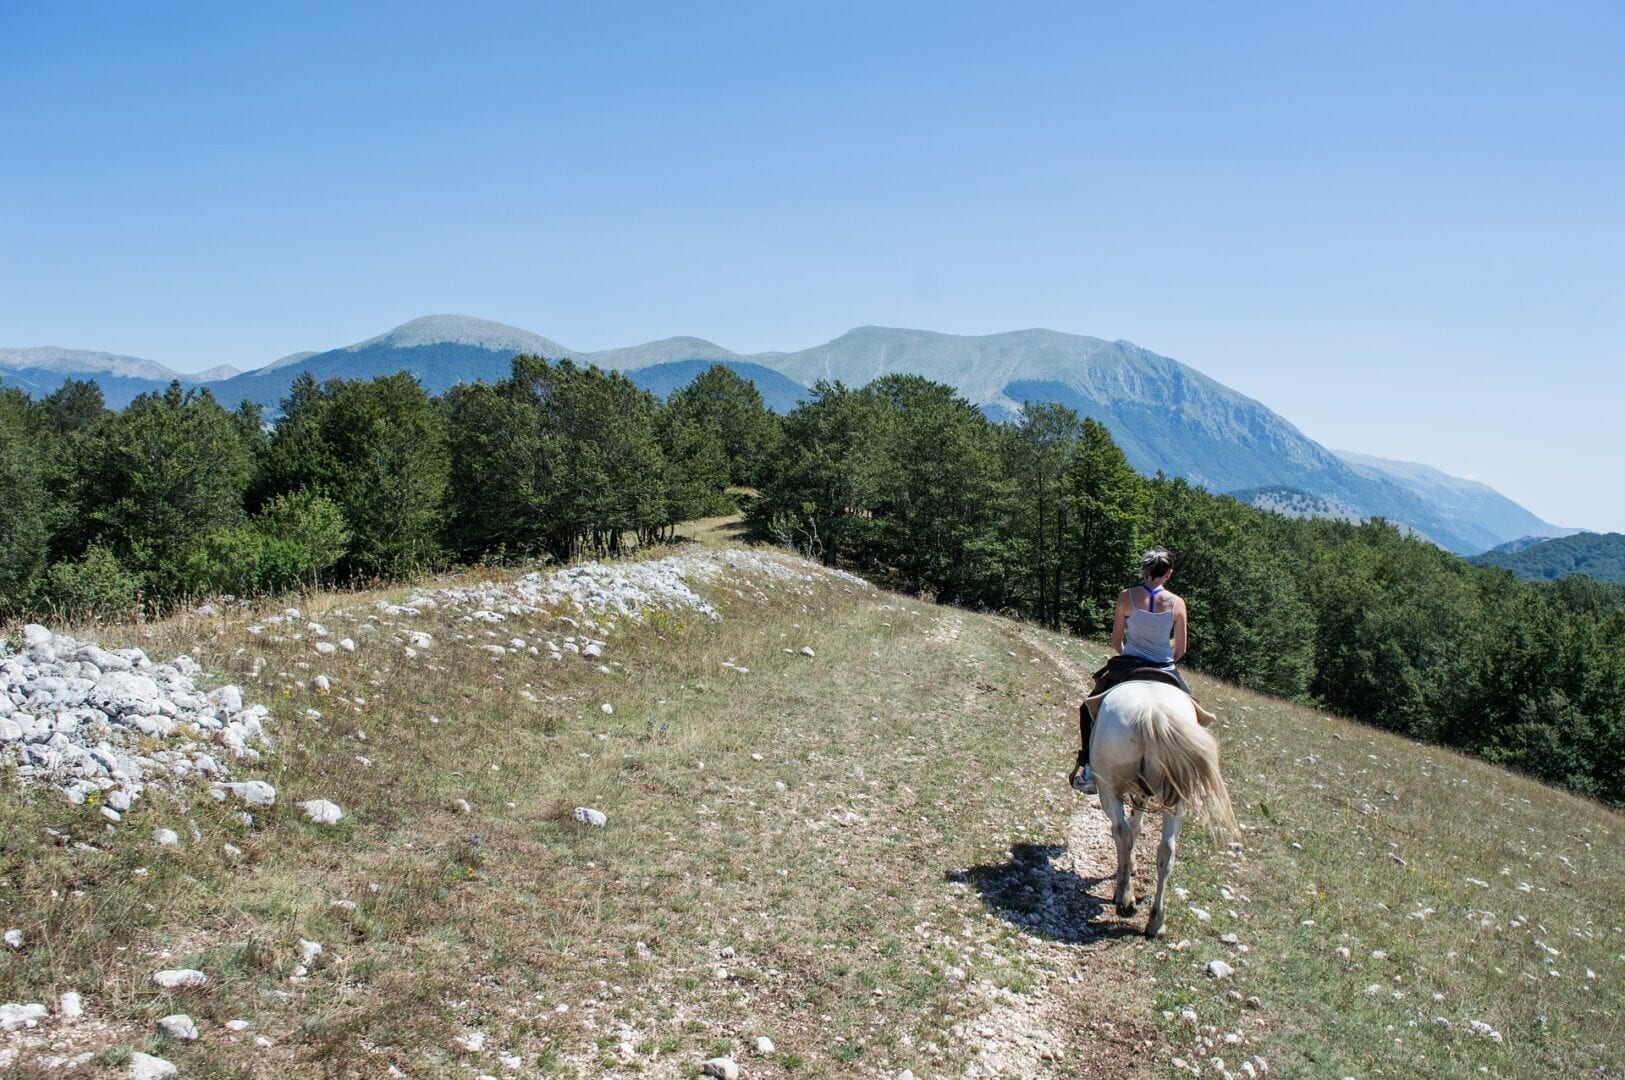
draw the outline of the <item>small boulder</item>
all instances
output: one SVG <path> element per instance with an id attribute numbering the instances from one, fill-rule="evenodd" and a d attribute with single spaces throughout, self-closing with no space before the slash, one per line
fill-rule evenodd
<path id="1" fill-rule="evenodd" d="M 267 782 L 255 780 L 256 781 L 224 783 L 214 785 L 217 790 L 230 794 L 251 805 L 268 807 L 274 805 L 276 798 L 276 788 Z"/>
<path id="2" fill-rule="evenodd" d="M 199 1034 L 195 1023 L 189 1015 L 183 1014 L 172 1014 L 159 1019 L 156 1026 L 159 1032 L 171 1038 L 181 1041 L 188 1042 L 195 1041 Z"/>
<path id="3" fill-rule="evenodd" d="M 710 1059 L 702 1063 L 701 1068 L 702 1075 L 718 1078 L 718 1080 L 738 1080 L 740 1073 L 739 1066 L 732 1058 L 723 1056 Z"/>
<path id="4" fill-rule="evenodd" d="M 154 831 L 154 842 L 161 846 L 173 846 L 178 845 L 179 841 L 178 835 L 174 830 L 166 828 L 159 828 Z"/>
<path id="5" fill-rule="evenodd" d="M 155 1080 L 178 1075 L 179 1070 L 174 1064 L 165 1059 L 137 1051 L 130 1055 L 128 1077 L 132 1080 Z"/>
<path id="6" fill-rule="evenodd" d="M 571 814 L 575 821 L 594 827 L 602 828 L 607 826 L 607 816 L 602 812 L 596 809 L 587 807 L 576 807 Z"/>
<path id="7" fill-rule="evenodd" d="M 32 1027 L 47 1017 L 48 1013 L 44 1005 L 37 1003 L 0 1003 L 0 1030 L 11 1031 L 26 1027 Z"/>
<path id="8" fill-rule="evenodd" d="M 772 1039 L 764 1035 L 756 1038 L 753 1044 L 756 1053 L 766 1055 L 774 1053 L 776 1048 Z"/>
<path id="9" fill-rule="evenodd" d="M 1234 969 L 1229 964 L 1222 960 L 1212 960 L 1206 966 L 1206 971 L 1208 975 L 1216 979 L 1224 979 L 1229 977 L 1234 973 Z"/>
<path id="10" fill-rule="evenodd" d="M 60 996 L 58 1010 L 58 1014 L 61 1019 L 67 1021 L 76 1020 L 83 1016 L 83 1005 L 81 995 L 73 991 L 67 991 Z"/>
<path id="11" fill-rule="evenodd" d="M 326 825 L 338 822 L 344 815 L 342 809 L 336 804 L 325 799 L 304 801 L 296 804 L 298 808 L 302 810 L 310 821 L 317 824 Z"/>
<path id="12" fill-rule="evenodd" d="M 13 950 L 21 950 L 24 945 L 24 935 L 20 929 L 13 928 L 6 931 L 3 936 L 4 944 L 9 948 Z"/>
<path id="13" fill-rule="evenodd" d="M 814 650 L 809 646 L 803 646 L 800 650 L 800 654 L 809 658 L 814 658 L 816 655 Z"/>
<path id="14" fill-rule="evenodd" d="M 208 976 L 203 972 L 193 969 L 171 969 L 156 972 L 152 978 L 155 984 L 165 989 L 177 989 L 200 988 L 208 983 Z"/>

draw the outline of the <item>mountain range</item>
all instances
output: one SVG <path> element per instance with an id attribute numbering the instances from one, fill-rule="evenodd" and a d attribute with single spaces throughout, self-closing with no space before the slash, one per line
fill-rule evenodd
<path id="1" fill-rule="evenodd" d="M 859 386 L 888 373 L 919 374 L 951 385 L 995 420 L 1011 418 L 1025 402 L 1058 402 L 1105 424 L 1133 466 L 1147 474 L 1161 471 L 1270 509 L 1347 518 L 1382 516 L 1461 554 L 1481 552 L 1523 535 L 1562 536 L 1577 531 L 1546 522 L 1488 486 L 1425 466 L 1325 448 L 1263 405 L 1186 365 L 1131 343 L 1035 329 L 979 336 L 869 326 L 857 328 L 829 342 L 799 351 L 740 354 L 700 338 L 676 337 L 625 348 L 585 353 L 524 329 L 464 316 L 438 315 L 415 319 L 374 338 L 333 350 L 296 353 L 243 373 L 225 367 L 189 377 L 135 356 L 52 348 L 0 349 L 0 385 L 16 385 L 39 397 L 71 377 L 98 381 L 110 407 L 121 408 L 137 395 L 169 384 L 206 385 L 221 402 L 255 401 L 274 412 L 295 377 L 308 370 L 316 379 L 373 377 L 407 369 L 433 394 L 464 381 L 501 379 L 518 352 L 577 359 L 621 372 L 662 397 L 713 363 L 725 364 L 756 385 L 770 409 L 788 412 L 818 379 Z"/>

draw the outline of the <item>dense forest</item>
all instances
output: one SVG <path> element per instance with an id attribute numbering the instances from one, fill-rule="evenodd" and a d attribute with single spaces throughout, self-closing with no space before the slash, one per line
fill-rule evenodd
<path id="1" fill-rule="evenodd" d="M 913 376 L 888 376 L 860 389 L 822 383 L 787 416 L 769 413 L 753 385 L 718 365 L 662 402 L 614 372 L 520 356 L 506 380 L 459 386 L 436 399 L 405 374 L 360 381 L 297 381 L 272 427 L 251 404 L 228 410 L 203 390 L 144 395 L 120 412 L 106 410 L 94 383 L 75 382 L 40 400 L 0 390 L 0 616 L 108 617 L 155 610 L 205 594 L 242 596 L 397 577 L 449 565 L 618 554 L 629 542 L 668 539 L 677 522 L 732 509 L 739 488 L 756 535 L 942 601 L 1012 613 L 1088 635 L 1106 631 L 1117 590 L 1136 579 L 1138 552 L 1155 541 L 1172 549 L 1191 618 L 1190 666 L 1231 681 L 1477 754 L 1615 803 L 1625 799 L 1625 589 L 1578 575 L 1540 586 L 1462 560 L 1385 523 L 1283 518 L 1169 478 L 1137 475 L 1102 425 L 1055 404 L 1029 405 L 1016 420 L 995 424 L 948 387 Z"/>
<path id="2" fill-rule="evenodd" d="M 1473 557 L 1472 561 L 1480 565 L 1504 567 L 1527 579 L 1552 581 L 1573 574 L 1582 574 L 1604 581 L 1625 583 L 1625 534 L 1588 532 L 1547 540 L 1508 551 L 1497 549 Z"/>

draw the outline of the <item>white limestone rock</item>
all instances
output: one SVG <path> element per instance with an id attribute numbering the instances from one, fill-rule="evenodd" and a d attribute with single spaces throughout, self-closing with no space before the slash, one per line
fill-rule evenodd
<path id="1" fill-rule="evenodd" d="M 13 1031 L 23 1028 L 31 1028 L 49 1015 L 44 1004 L 34 1003 L 0 1003 L 0 1030 Z"/>
<path id="2" fill-rule="evenodd" d="M 739 1066 L 732 1058 L 724 1056 L 708 1059 L 701 1064 L 701 1075 L 717 1078 L 717 1080 L 739 1080 L 740 1072 Z"/>
<path id="3" fill-rule="evenodd" d="M 183 1014 L 172 1014 L 159 1019 L 156 1026 L 159 1032 L 171 1038 L 181 1041 L 188 1042 L 194 1041 L 198 1038 L 199 1033 L 195 1023 L 189 1015 Z"/>
<path id="4" fill-rule="evenodd" d="M 180 989 L 199 988 L 206 985 L 210 978 L 204 973 L 195 969 L 168 969 L 154 973 L 153 980 L 155 984 L 165 989 Z"/>
<path id="5" fill-rule="evenodd" d="M 137 1051 L 132 1053 L 130 1057 L 128 1074 L 129 1080 L 155 1080 L 178 1075 L 179 1071 L 177 1066 L 163 1058 Z"/>
<path id="6" fill-rule="evenodd" d="M 603 828 L 607 826 L 607 816 L 602 812 L 596 809 L 587 807 L 576 807 L 572 813 L 573 819 L 579 823 L 598 828 Z"/>
<path id="7" fill-rule="evenodd" d="M 333 824 L 342 819 L 344 815 L 343 811 L 337 804 L 324 799 L 302 801 L 296 804 L 311 822 L 324 825 Z"/>

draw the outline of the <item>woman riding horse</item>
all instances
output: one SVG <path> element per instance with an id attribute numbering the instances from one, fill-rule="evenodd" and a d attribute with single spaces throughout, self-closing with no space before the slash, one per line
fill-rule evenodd
<path id="1" fill-rule="evenodd" d="M 1088 795 L 1096 792 L 1096 783 L 1089 766 L 1090 742 L 1097 700 L 1105 690 L 1127 678 L 1130 673 L 1150 668 L 1161 672 L 1164 680 L 1191 694 L 1175 663 L 1187 652 L 1187 610 L 1184 600 L 1165 587 L 1175 568 L 1168 549 L 1158 546 L 1145 553 L 1141 560 L 1142 584 L 1122 590 L 1117 600 L 1111 642 L 1114 655 L 1094 676 L 1095 681 L 1090 699 L 1080 709 L 1081 745 L 1069 783 Z M 1212 723 L 1213 715 L 1197 704 L 1197 713 L 1204 725 Z"/>

